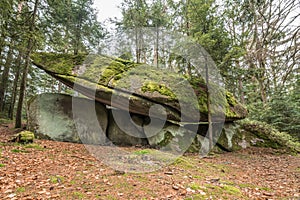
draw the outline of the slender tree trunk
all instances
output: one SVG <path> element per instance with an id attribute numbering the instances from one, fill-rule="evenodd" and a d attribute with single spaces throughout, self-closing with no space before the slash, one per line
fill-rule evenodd
<path id="1" fill-rule="evenodd" d="M 267 102 L 266 92 L 266 88 L 264 83 L 263 80 L 260 79 L 259 81 L 259 85 L 260 89 L 261 99 L 263 103 L 264 106 Z"/>
<path id="2" fill-rule="evenodd" d="M 0 42 L 0 59 L 2 56 L 3 49 L 5 46 L 5 41 L 6 35 L 5 31 L 7 30 L 7 23 L 5 23 L 3 27 L 0 28 L 4 30 L 1 30 L 4 32 L 1 33 Z"/>
<path id="3" fill-rule="evenodd" d="M 240 76 L 238 82 L 239 80 L 239 88 L 240 100 L 242 104 L 245 104 L 245 97 L 244 93 L 243 86 L 242 78 Z"/>
<path id="4" fill-rule="evenodd" d="M 154 57 L 154 64 L 158 69 L 159 65 L 159 29 L 157 25 L 156 26 L 156 40 L 155 44 Z"/>
<path id="5" fill-rule="evenodd" d="M 140 63 L 140 51 L 139 36 L 138 29 L 139 28 L 135 27 L 135 36 L 136 50 L 136 62 L 139 63 Z"/>
<path id="6" fill-rule="evenodd" d="M 27 77 L 30 63 L 30 54 L 33 48 L 35 42 L 33 37 L 30 37 L 28 41 L 25 57 L 25 63 L 24 67 L 21 81 L 19 99 L 17 109 L 16 117 L 15 128 L 20 128 L 22 125 L 22 111 L 23 103 L 25 95 L 27 81 Z M 35 0 L 34 10 L 32 16 L 32 20 L 29 28 L 29 32 L 32 34 L 34 34 L 35 26 L 35 21 L 37 13 L 38 8 L 39 0 Z"/>
<path id="7" fill-rule="evenodd" d="M 15 105 L 16 101 L 17 93 L 18 84 L 20 76 L 21 66 L 22 56 L 22 52 L 20 51 L 17 58 L 16 63 L 16 71 L 14 83 L 13 85 L 12 96 L 8 113 L 8 117 L 12 120 L 13 120 L 13 117 Z"/>
<path id="8" fill-rule="evenodd" d="M 243 85 L 242 75 L 240 73 L 238 76 L 238 89 L 241 103 L 244 104 L 245 104 L 245 96 L 244 92 Z M 241 68 L 240 65 L 239 61 L 237 60 L 236 59 L 235 64 L 238 70 L 239 69 Z"/>
<path id="9" fill-rule="evenodd" d="M 5 63 L 0 86 L 0 112 L 2 112 L 3 111 L 5 102 L 4 101 L 5 91 L 6 93 L 9 78 L 9 74 L 11 66 L 11 65 L 13 58 L 13 50 L 14 46 L 13 43 L 14 43 L 12 38 L 10 44 L 8 53 L 6 58 L 6 62 Z"/>
<path id="10" fill-rule="evenodd" d="M 203 56 L 205 56 L 205 60 L 206 76 L 206 81 L 207 97 L 207 105 L 208 121 L 208 127 L 209 143 L 209 149 L 211 150 L 213 147 L 213 129 L 212 129 L 213 127 L 211 113 L 210 100 L 209 83 L 210 85 L 209 80 L 209 73 L 208 64 L 208 60 L 206 55 Z"/>

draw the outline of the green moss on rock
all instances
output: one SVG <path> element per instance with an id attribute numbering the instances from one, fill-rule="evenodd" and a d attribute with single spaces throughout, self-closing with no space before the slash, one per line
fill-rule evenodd
<path id="1" fill-rule="evenodd" d="M 272 148 L 276 149 L 280 148 L 281 149 L 286 149 L 291 152 L 300 153 L 300 143 L 294 140 L 294 138 L 288 134 L 283 132 L 281 132 L 269 125 L 265 123 L 257 121 L 244 120 L 240 122 L 239 123 L 244 130 L 254 134 L 259 138 L 263 140 L 263 142 L 257 144 L 260 145 L 258 146 Z"/>
<path id="2" fill-rule="evenodd" d="M 73 71 L 74 66 L 83 64 L 84 59 L 85 61 L 86 54 L 80 54 L 76 55 L 68 54 L 64 54 L 50 53 L 40 52 L 38 53 L 34 53 L 30 56 L 35 63 L 41 64 L 46 67 L 47 67 L 47 70 L 57 73 L 69 75 L 72 74 L 72 69 Z"/>
<path id="3" fill-rule="evenodd" d="M 81 84 L 75 77 L 85 80 L 86 85 L 91 85 L 94 89 L 96 84 L 108 88 L 107 92 L 115 92 L 112 88 L 121 89 L 139 96 L 147 98 L 171 107 L 176 110 L 180 111 L 180 102 L 188 105 L 189 109 L 188 113 L 194 110 L 200 110 L 202 120 L 207 120 L 207 89 L 203 77 L 188 77 L 174 72 L 170 70 L 156 70 L 151 66 L 143 64 L 138 64 L 124 59 L 98 55 L 77 55 L 46 53 L 35 53 L 31 56 L 35 63 L 42 65 L 47 70 L 54 73 L 57 78 L 63 78 L 68 81 L 68 85 L 72 87 L 72 81 Z M 229 121 L 246 118 L 247 110 L 236 100 L 232 94 L 215 84 L 210 84 L 210 93 L 211 113 L 214 115 L 225 115 L 227 121 Z M 193 89 L 198 99 L 192 98 L 188 91 L 189 91 L 188 84 Z M 86 84 L 89 81 L 94 84 Z M 103 97 L 97 97 L 98 99 Z"/>
<path id="4" fill-rule="evenodd" d="M 34 138 L 35 138 L 34 133 L 33 133 L 29 131 L 23 131 L 19 133 L 14 137 L 13 141 L 16 142 L 24 144 L 31 143 L 33 142 Z"/>
<path id="5" fill-rule="evenodd" d="M 176 98 L 176 96 L 167 86 L 166 88 L 165 84 L 161 84 L 149 81 L 150 82 L 145 82 L 141 89 L 143 93 L 144 92 L 157 92 L 162 95 L 164 95 L 173 100 L 177 99 Z"/>

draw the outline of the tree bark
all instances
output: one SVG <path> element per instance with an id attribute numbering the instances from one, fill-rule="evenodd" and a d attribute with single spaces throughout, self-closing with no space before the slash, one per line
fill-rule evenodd
<path id="1" fill-rule="evenodd" d="M 9 75 L 10 70 L 13 57 L 13 38 L 12 38 L 9 46 L 9 50 L 7 54 L 6 61 L 5 63 L 0 86 L 0 111 L 1 113 L 4 109 L 4 104 L 5 104 L 4 100 L 5 92 L 6 92 L 8 83 Z"/>
<path id="2" fill-rule="evenodd" d="M 14 81 L 13 85 L 12 96 L 8 112 L 8 116 L 12 121 L 13 119 L 13 117 L 15 105 L 16 101 L 17 93 L 18 84 L 20 76 L 21 66 L 22 56 L 22 52 L 20 51 L 17 58 L 16 63 L 16 72 Z"/>
<path id="3" fill-rule="evenodd" d="M 22 111 L 23 103 L 25 95 L 27 81 L 27 77 L 30 63 L 30 54 L 34 45 L 35 41 L 33 37 L 30 37 L 28 41 L 25 57 L 25 63 L 22 76 L 20 88 L 19 99 L 17 109 L 15 125 L 15 128 L 20 128 L 22 125 Z M 35 26 L 35 21 L 37 13 L 38 8 L 39 0 L 35 0 L 34 9 L 32 16 L 31 25 L 30 23 L 29 32 L 30 34 L 34 34 Z"/>

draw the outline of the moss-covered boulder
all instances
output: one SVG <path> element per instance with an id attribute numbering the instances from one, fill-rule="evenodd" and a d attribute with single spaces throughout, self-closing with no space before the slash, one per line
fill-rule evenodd
<path id="1" fill-rule="evenodd" d="M 223 128 L 223 130 L 218 140 L 218 144 L 219 144 L 226 149 L 230 151 L 236 151 L 250 147 L 263 147 L 268 148 L 279 149 L 287 152 L 300 153 L 300 143 L 294 140 L 288 133 L 280 132 L 273 127 L 267 124 L 257 121 L 243 120 L 238 122 L 232 123 L 226 123 Z M 223 151 L 217 145 L 214 151 Z"/>
<path id="2" fill-rule="evenodd" d="M 207 121 L 207 88 L 203 79 L 198 77 L 188 77 L 170 70 L 158 70 L 151 66 L 143 64 L 139 64 L 126 60 L 98 55 L 83 55 L 73 56 L 66 54 L 42 53 L 36 53 L 31 55 L 34 64 L 68 86 L 87 96 L 107 105 L 111 105 L 118 108 L 128 110 L 133 113 L 139 114 L 147 116 L 151 107 L 158 104 L 165 108 L 167 120 L 174 122 L 182 122 L 182 117 L 187 122 Z M 247 114 L 247 110 L 235 99 L 231 93 L 211 83 L 212 92 L 211 101 L 213 105 L 211 109 L 214 116 L 219 116 L 221 121 L 225 114 L 225 121 L 231 121 L 245 118 Z M 154 117 L 161 118 L 161 113 L 155 112 Z M 188 92 L 193 89 L 192 94 Z M 189 85 L 190 89 L 185 86 Z M 194 99 L 192 95 L 196 95 Z"/>
<path id="3" fill-rule="evenodd" d="M 13 139 L 11 140 L 14 142 L 22 143 L 23 144 L 32 143 L 35 138 L 34 133 L 33 133 L 29 131 L 23 131 L 15 135 Z"/>

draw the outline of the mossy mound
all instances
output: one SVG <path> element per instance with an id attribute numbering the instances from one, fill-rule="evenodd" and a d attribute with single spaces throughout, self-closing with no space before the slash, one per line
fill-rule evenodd
<path id="1" fill-rule="evenodd" d="M 129 101 L 130 112 L 144 115 L 148 115 L 150 109 L 153 105 L 158 104 L 162 105 L 166 110 L 168 120 L 177 122 L 181 121 L 181 116 L 185 116 L 186 122 L 197 122 L 192 119 L 198 119 L 196 111 L 200 111 L 200 121 L 207 121 L 207 87 L 202 77 L 189 77 L 176 73 L 171 70 L 161 70 L 145 64 L 138 64 L 127 60 L 100 55 L 79 55 L 75 56 L 67 54 L 41 53 L 35 53 L 31 56 L 34 64 L 65 84 L 72 88 L 75 84 L 81 86 L 73 88 L 89 97 L 108 105 L 111 105 L 111 99 L 112 95 L 118 95 L 118 102 L 115 102 L 114 106 L 123 109 L 128 109 L 126 105 L 125 101 Z M 245 118 L 247 114 L 247 109 L 234 98 L 232 94 L 218 86 L 211 83 L 210 87 L 211 101 L 211 113 L 222 118 L 225 114 L 225 121 L 232 121 Z M 192 94 L 188 92 L 192 90 Z M 196 95 L 194 99 L 192 95 Z M 185 109 L 185 112 L 180 111 Z"/>
<path id="2" fill-rule="evenodd" d="M 277 149 L 286 149 L 291 152 L 300 153 L 300 143 L 296 141 L 295 140 L 294 138 L 287 133 L 279 131 L 270 125 L 266 124 L 267 123 L 256 121 L 244 120 L 239 122 L 239 123 L 241 127 L 240 128 L 250 133 L 255 134 L 260 140 L 261 138 L 263 142 L 258 142 L 257 145 L 263 147 L 267 147 Z"/>
<path id="3" fill-rule="evenodd" d="M 11 140 L 14 142 L 16 142 L 24 144 L 33 143 L 33 141 L 35 138 L 34 133 L 33 133 L 29 131 L 23 131 L 15 135 L 15 137 Z"/>

